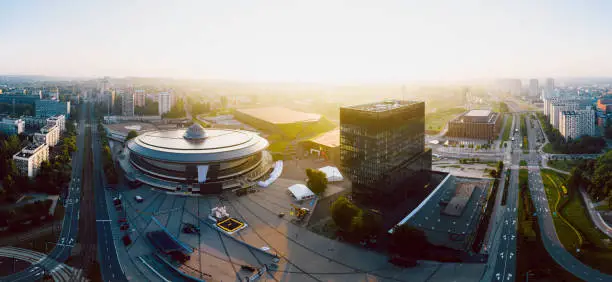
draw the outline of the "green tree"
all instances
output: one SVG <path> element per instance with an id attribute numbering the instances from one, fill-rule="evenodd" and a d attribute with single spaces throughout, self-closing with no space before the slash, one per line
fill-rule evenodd
<path id="1" fill-rule="evenodd" d="M 331 214 L 332 218 L 337 226 L 344 230 L 349 231 L 351 230 L 353 222 L 353 218 L 360 213 L 360 209 L 351 202 L 346 198 L 346 197 L 342 196 L 335 200 L 331 207 Z"/>
<path id="2" fill-rule="evenodd" d="M 370 212 L 361 211 L 352 219 L 351 226 L 351 230 L 358 239 L 366 238 L 370 236 L 375 235 L 381 232 L 383 227 L 382 224 L 382 218 L 377 214 Z"/>
<path id="3" fill-rule="evenodd" d="M 393 228 L 393 233 L 391 234 L 390 251 L 392 253 L 398 254 L 405 257 L 411 257 L 415 258 L 421 256 L 423 252 L 429 244 L 426 236 L 424 232 L 411 226 L 404 224 Z"/>
<path id="4" fill-rule="evenodd" d="M 126 142 L 138 136 L 138 132 L 134 130 L 130 130 L 127 135 L 126 139 L 125 140 Z"/>
<path id="5" fill-rule="evenodd" d="M 321 195 L 326 190 L 327 186 L 328 183 L 327 178 L 325 173 L 321 171 L 308 168 L 307 170 L 306 168 L 306 173 L 308 178 L 307 183 L 307 185 L 312 192 L 318 195 Z"/>

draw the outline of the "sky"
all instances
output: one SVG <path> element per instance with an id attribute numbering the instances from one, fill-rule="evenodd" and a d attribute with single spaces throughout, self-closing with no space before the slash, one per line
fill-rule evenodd
<path id="1" fill-rule="evenodd" d="M 431 80 L 454 80 L 509 77 L 612 76 L 612 27 L 609 13 L 612 9 L 612 1 L 521 0 L 497 1 L 388 0 L 366 1 L 307 0 L 303 1 L 275 0 L 111 1 L 38 1 L 20 0 L 16 1 L 0 1 L 0 74 L 26 74 L 87 77 L 110 76 L 168 77 L 198 79 L 215 79 L 272 82 L 397 82 Z"/>

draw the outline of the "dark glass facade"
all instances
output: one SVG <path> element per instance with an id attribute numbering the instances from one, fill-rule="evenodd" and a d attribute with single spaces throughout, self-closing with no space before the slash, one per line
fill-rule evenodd
<path id="1" fill-rule="evenodd" d="M 399 184 L 404 183 L 418 172 L 431 169 L 431 150 L 425 150 L 425 102 L 401 101 L 392 101 L 372 104 L 344 107 L 340 108 L 340 157 L 341 167 L 344 173 L 352 182 L 354 192 L 391 194 L 397 189 Z"/>

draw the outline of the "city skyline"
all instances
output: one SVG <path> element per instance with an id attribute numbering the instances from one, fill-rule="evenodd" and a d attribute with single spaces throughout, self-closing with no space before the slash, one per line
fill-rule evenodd
<path id="1" fill-rule="evenodd" d="M 110 76 L 167 77 L 198 79 L 218 79 L 263 82 L 319 82 L 323 83 L 452 80 L 510 77 L 612 76 L 612 66 L 600 62 L 612 61 L 612 56 L 607 52 L 612 46 L 612 41 L 602 36 L 610 31 L 605 13 L 612 4 L 602 1 L 593 1 L 580 5 L 570 1 L 506 1 L 493 5 L 476 1 L 442 1 L 433 3 L 392 1 L 381 3 L 361 1 L 346 3 L 338 1 L 310 1 L 306 3 L 271 1 L 229 3 L 193 1 L 176 3 L 141 1 L 125 3 L 117 1 L 93 2 L 64 1 L 58 2 L 31 1 L 3 3 L 1 8 L 6 12 L 0 20 L 0 32 L 5 39 L 0 49 L 0 73 L 83 77 Z"/>

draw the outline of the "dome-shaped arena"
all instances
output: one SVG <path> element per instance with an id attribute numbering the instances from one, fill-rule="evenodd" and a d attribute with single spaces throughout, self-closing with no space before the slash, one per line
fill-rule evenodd
<path id="1" fill-rule="evenodd" d="M 270 171 L 273 165 L 272 157 L 266 150 L 269 144 L 267 140 L 255 133 L 249 131 L 222 129 L 205 129 L 197 123 L 186 129 L 167 130 L 146 132 L 127 142 L 119 161 L 131 183 L 145 183 L 155 187 L 173 191 L 208 193 L 218 193 L 224 189 L 243 188 L 251 186 Z"/>

